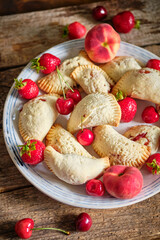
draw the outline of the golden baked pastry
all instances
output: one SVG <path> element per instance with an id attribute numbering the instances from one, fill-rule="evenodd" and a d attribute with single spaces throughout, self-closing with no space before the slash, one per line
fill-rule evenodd
<path id="1" fill-rule="evenodd" d="M 96 153 L 101 157 L 108 156 L 111 165 L 122 165 L 133 166 L 139 168 L 143 167 L 142 166 L 148 158 L 150 154 L 150 148 L 151 147 L 142 145 L 127 138 L 120 134 L 110 126 L 108 125 L 102 125 L 104 126 L 99 126 L 94 128 L 93 130 L 95 137 L 95 138 L 92 145 Z"/>
<path id="2" fill-rule="evenodd" d="M 133 141 L 137 142 L 143 145 L 150 146 L 151 148 L 151 154 L 156 153 L 158 149 L 159 145 L 160 137 L 160 128 L 156 126 L 150 125 L 137 125 L 139 126 L 134 126 L 128 129 L 124 134 L 124 136 L 128 138 Z"/>
<path id="3" fill-rule="evenodd" d="M 67 129 L 69 132 L 74 133 L 82 127 L 84 128 L 89 127 L 91 127 L 104 124 L 108 124 L 114 126 L 118 126 L 121 118 L 121 111 L 120 107 L 115 98 L 112 94 L 94 93 L 92 93 L 83 98 L 75 107 L 69 118 L 68 122 Z"/>
<path id="4" fill-rule="evenodd" d="M 85 65 L 77 67 L 71 74 L 71 77 L 78 83 L 87 94 L 99 92 L 102 93 L 107 93 L 111 90 L 111 86 L 115 85 L 114 84 L 112 80 L 110 78 L 102 69 L 95 65 Z"/>
<path id="5" fill-rule="evenodd" d="M 32 139 L 43 140 L 51 127 L 55 121 L 58 115 L 58 112 L 55 105 L 56 101 L 59 96 L 55 95 L 46 94 L 37 97 L 28 101 L 28 102 L 23 105 L 23 108 L 19 115 L 19 130 L 21 135 L 25 142 L 26 140 Z"/>
<path id="6" fill-rule="evenodd" d="M 50 146 L 47 146 L 44 152 L 44 161 L 48 167 L 50 171 L 51 171 L 60 179 L 70 184 L 78 185 L 86 183 L 89 180 L 97 177 L 102 175 L 104 173 L 105 169 L 109 167 L 110 166 L 108 157 L 100 158 L 101 159 L 94 158 L 90 158 L 71 153 L 72 154 L 61 154 L 55 150 L 55 149 Z"/>
<path id="7" fill-rule="evenodd" d="M 139 63 L 134 57 L 128 56 L 116 56 L 114 59 L 106 63 L 99 66 L 101 68 L 112 78 L 115 83 L 119 81 L 119 80 L 124 74 L 125 73 L 130 70 L 137 69 L 141 69 L 141 67 Z"/>
<path id="8" fill-rule="evenodd" d="M 143 68 L 139 70 L 131 70 L 125 73 L 122 77 L 113 88 L 111 92 L 115 95 L 120 90 L 125 94 L 128 96 L 139 99 L 150 101 L 157 104 L 160 104 L 160 91 L 157 90 L 160 89 L 160 71 L 154 69 L 148 68 Z"/>
<path id="9" fill-rule="evenodd" d="M 79 55 L 75 57 L 70 59 L 66 59 L 59 67 L 60 72 L 66 82 L 69 84 L 67 85 L 62 79 L 62 85 L 64 89 L 65 92 L 69 89 L 68 85 L 70 86 L 72 87 L 76 86 L 76 82 L 70 76 L 74 69 L 78 66 L 89 64 L 93 64 L 90 60 L 85 52 L 86 51 L 80 51 Z M 56 93 L 60 95 L 62 95 L 62 89 L 57 71 L 55 69 L 55 71 L 38 80 L 38 84 L 41 90 L 42 90 L 47 93 Z"/>
<path id="10" fill-rule="evenodd" d="M 54 124 L 49 131 L 46 137 L 46 146 L 50 145 L 51 146 L 59 152 L 63 154 L 68 154 L 72 153 L 83 156 L 92 158 L 92 157 L 85 149 L 76 139 L 71 133 L 64 129 L 61 125 L 57 124 Z"/>

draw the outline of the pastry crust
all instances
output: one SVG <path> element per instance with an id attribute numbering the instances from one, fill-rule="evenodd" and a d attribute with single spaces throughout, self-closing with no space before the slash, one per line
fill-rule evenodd
<path id="1" fill-rule="evenodd" d="M 139 70 L 131 70 L 124 74 L 122 77 L 113 88 L 111 92 L 115 95 L 120 90 L 125 94 L 128 96 L 139 99 L 150 101 L 157 104 L 160 104 L 160 91 L 157 90 L 160 89 L 160 71 L 154 69 L 148 68 L 143 68 Z"/>
<path id="2" fill-rule="evenodd" d="M 70 184 L 78 185 L 86 183 L 89 180 L 97 177 L 103 174 L 106 168 L 110 166 L 108 157 L 100 158 L 101 159 L 94 158 L 90 158 L 74 154 L 61 154 L 55 150 L 55 149 L 50 146 L 47 146 L 44 152 L 44 161 L 48 167 L 50 171 L 54 173 L 58 178 Z"/>
<path id="3" fill-rule="evenodd" d="M 116 56 L 113 60 L 106 63 L 102 65 L 100 65 L 100 69 L 101 68 L 112 78 L 115 83 L 119 81 L 119 80 L 124 74 L 125 73 L 130 70 L 137 69 L 141 69 L 141 67 L 137 60 L 133 57 L 129 56 Z"/>
<path id="4" fill-rule="evenodd" d="M 120 107 L 115 98 L 112 94 L 94 93 L 92 93 L 83 98 L 75 107 L 69 118 L 68 122 L 67 129 L 69 132 L 74 133 L 82 127 L 84 127 L 83 128 L 96 126 L 104 124 L 108 124 L 114 126 L 118 126 L 121 118 L 121 111 Z"/>
<path id="5" fill-rule="evenodd" d="M 104 126 L 99 126 L 94 128 L 93 130 L 95 138 L 93 143 L 92 145 L 95 151 L 99 156 L 103 157 L 107 155 L 109 158 L 111 166 L 112 165 L 122 165 L 133 166 L 139 168 L 143 167 L 142 166 L 148 158 L 150 154 L 150 150 L 151 151 L 149 146 L 144 146 L 136 142 L 130 140 L 120 134 L 110 126 L 106 125 L 102 125 Z"/>
<path id="6" fill-rule="evenodd" d="M 46 137 L 46 146 L 50 145 L 51 146 L 59 152 L 63 154 L 68 154 L 72 153 L 83 156 L 92 158 L 92 157 L 85 149 L 76 139 L 73 135 L 63 128 L 62 127 L 62 126 L 58 124 L 54 124 L 49 131 Z"/>
<path id="7" fill-rule="evenodd" d="M 45 94 L 32 99 L 23 105 L 23 108 L 19 115 L 19 130 L 21 135 L 25 142 L 26 141 L 32 139 L 36 139 L 42 141 L 55 121 L 58 115 L 58 112 L 55 105 L 56 101 L 59 96 L 57 95 Z"/>
<path id="8" fill-rule="evenodd" d="M 73 88 L 75 85 L 76 87 L 76 82 L 70 76 L 73 70 L 78 66 L 88 64 L 93 64 L 90 60 L 85 52 L 86 51 L 80 51 L 79 55 L 75 57 L 70 59 L 66 59 L 59 67 L 60 72 L 64 79 L 68 84 L 69 85 L 66 84 L 62 79 L 62 85 L 64 89 L 65 92 L 69 89 L 68 85 Z M 41 90 L 42 90 L 47 93 L 55 93 L 61 95 L 63 94 L 61 85 L 57 71 L 55 69 L 55 71 L 38 80 L 38 84 Z"/>
<path id="9" fill-rule="evenodd" d="M 95 65 L 85 65 L 77 67 L 71 74 L 71 77 L 80 85 L 87 94 L 99 92 L 100 93 L 108 93 L 111 89 L 111 85 L 113 86 L 114 84 L 112 80 L 110 78 L 102 69 Z"/>
<path id="10" fill-rule="evenodd" d="M 134 126 L 127 130 L 124 134 L 124 136 L 128 138 L 133 141 L 137 142 L 143 145 L 150 146 L 151 148 L 151 154 L 156 153 L 158 149 L 159 145 L 160 137 L 160 128 L 156 126 L 148 125 L 137 125 L 139 126 Z"/>

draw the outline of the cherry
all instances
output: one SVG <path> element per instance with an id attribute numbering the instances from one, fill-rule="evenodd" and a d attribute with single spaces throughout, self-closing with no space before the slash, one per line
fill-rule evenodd
<path id="1" fill-rule="evenodd" d="M 94 139 L 94 135 L 92 131 L 86 128 L 87 129 L 80 129 L 77 134 L 77 139 L 80 144 L 86 146 L 90 145 L 93 141 Z"/>
<path id="2" fill-rule="evenodd" d="M 142 113 L 142 120 L 147 123 L 154 123 L 158 121 L 159 120 L 159 116 L 156 110 L 153 106 L 149 106 L 145 108 Z"/>
<path id="3" fill-rule="evenodd" d="M 100 20 L 104 19 L 107 15 L 107 9 L 106 11 L 105 7 L 101 6 L 96 6 L 98 7 L 93 8 L 92 13 L 94 19 L 96 20 Z"/>
<path id="4" fill-rule="evenodd" d="M 117 31 L 121 33 L 126 33 L 130 32 L 133 27 L 135 26 L 135 19 L 133 14 L 129 11 L 124 11 L 116 15 L 112 18 L 112 20 L 114 27 L 116 30 Z"/>
<path id="5" fill-rule="evenodd" d="M 150 59 L 147 63 L 146 67 L 152 68 L 160 71 L 160 60 L 156 59 Z"/>
<path id="6" fill-rule="evenodd" d="M 95 179 L 93 179 L 89 180 L 86 184 L 86 191 L 89 195 L 94 196 L 103 196 L 105 192 L 105 188 L 103 182 L 99 180 Z"/>
<path id="7" fill-rule="evenodd" d="M 88 231 L 91 227 L 92 225 L 92 220 L 90 216 L 86 213 L 82 213 L 77 217 L 76 222 L 76 230 L 84 232 Z"/>
<path id="8" fill-rule="evenodd" d="M 69 98 L 65 99 L 64 97 L 61 97 L 57 99 L 56 103 L 56 107 L 59 113 L 63 115 L 66 115 L 72 112 L 74 107 L 74 102 L 72 98 Z"/>
<path id="9" fill-rule="evenodd" d="M 74 104 L 76 104 L 81 100 L 81 96 L 80 92 L 76 89 L 70 90 L 72 89 L 69 89 L 66 94 L 67 99 L 68 98 L 72 98 L 74 102 Z"/>
<path id="10" fill-rule="evenodd" d="M 26 218 L 19 220 L 15 225 L 15 231 L 19 237 L 23 239 L 26 239 L 30 238 L 32 234 L 32 230 L 42 230 L 46 229 L 50 230 L 54 230 L 62 232 L 67 235 L 71 234 L 67 231 L 61 230 L 63 229 L 51 228 L 33 228 L 34 226 L 34 221 L 30 218 Z"/>

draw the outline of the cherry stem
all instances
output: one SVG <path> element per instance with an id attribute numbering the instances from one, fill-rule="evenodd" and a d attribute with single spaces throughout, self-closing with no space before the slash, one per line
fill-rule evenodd
<path id="1" fill-rule="evenodd" d="M 66 98 L 65 91 L 64 90 L 61 79 L 62 75 L 61 75 L 59 70 L 57 66 L 57 72 L 60 82 L 63 93 L 63 96 L 65 100 Z M 63 78 L 62 77 L 62 79 L 63 79 Z"/>
<path id="2" fill-rule="evenodd" d="M 61 229 L 55 228 L 51 228 L 47 227 L 49 228 L 34 228 L 29 230 L 53 230 L 62 232 L 67 235 L 71 234 L 70 233 L 69 231 L 65 231 Z"/>
<path id="3" fill-rule="evenodd" d="M 57 70 L 58 76 L 62 78 L 62 79 L 71 91 L 74 92 L 74 91 L 70 85 L 69 85 L 67 81 L 66 82 L 62 75 L 59 69 L 58 68 L 57 66 Z M 61 84 L 61 86 L 62 86 L 62 85 Z"/>

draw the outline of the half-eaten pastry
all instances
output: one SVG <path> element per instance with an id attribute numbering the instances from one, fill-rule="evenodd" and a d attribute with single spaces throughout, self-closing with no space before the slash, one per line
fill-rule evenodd
<path id="1" fill-rule="evenodd" d="M 110 126 L 106 125 L 102 125 L 104 126 L 99 126 L 94 128 L 93 130 L 95 137 L 94 141 L 92 145 L 95 151 L 98 155 L 102 157 L 107 156 L 109 157 L 110 163 L 112 165 L 122 165 L 133 166 L 139 168 L 143 167 L 142 166 L 148 158 L 150 154 L 150 148 L 151 147 L 142 145 L 127 138 L 120 134 Z"/>
<path id="2" fill-rule="evenodd" d="M 78 185 L 86 183 L 89 180 L 100 176 L 104 173 L 105 169 L 109 167 L 110 166 L 108 157 L 100 158 L 101 159 L 94 158 L 90 158 L 82 156 L 75 154 L 61 154 L 55 150 L 55 149 L 50 146 L 47 146 L 44 152 L 44 160 L 50 171 L 51 171 L 60 179 L 70 184 Z"/>

